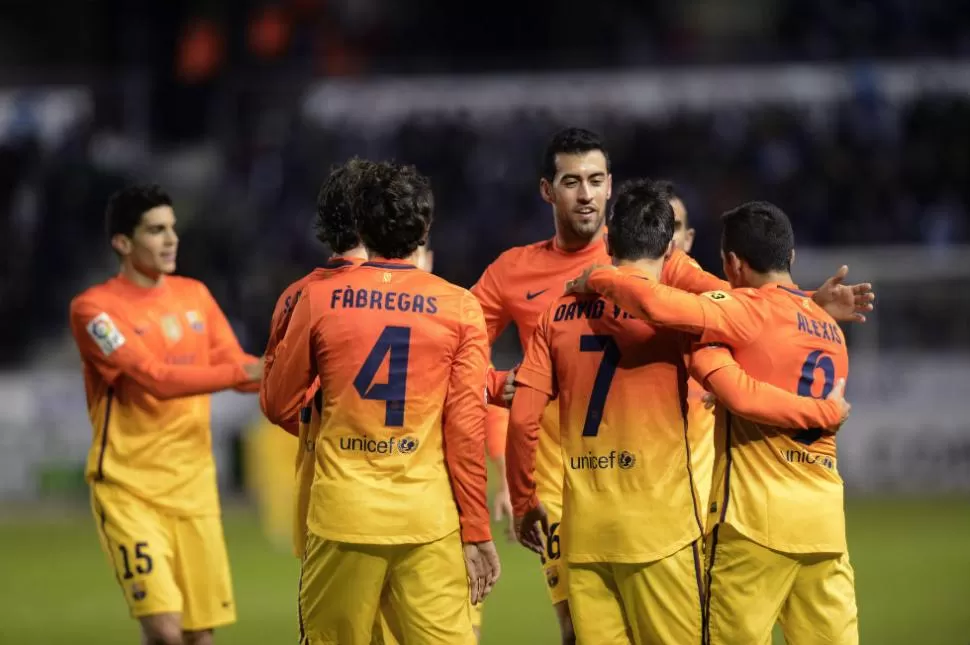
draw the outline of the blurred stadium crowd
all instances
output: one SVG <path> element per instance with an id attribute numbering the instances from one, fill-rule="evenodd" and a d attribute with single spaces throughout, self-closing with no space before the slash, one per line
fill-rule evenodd
<path id="1" fill-rule="evenodd" d="M 704 265 L 717 267 L 716 215 L 754 196 L 784 205 L 793 218 L 800 245 L 917 243 L 938 246 L 967 241 L 970 230 L 970 100 L 931 97 L 897 108 L 872 97 L 862 97 L 821 113 L 777 108 L 677 116 L 666 122 L 614 120 L 593 124 L 609 141 L 616 179 L 642 175 L 673 178 L 688 204 L 699 236 L 696 253 Z M 487 264 L 505 248 L 549 235 L 549 216 L 537 193 L 539 155 L 544 137 L 558 125 L 540 115 L 520 114 L 499 122 L 477 122 L 469 117 L 409 120 L 379 132 L 336 127 L 324 128 L 294 119 L 277 142 L 219 149 L 212 182 L 183 196 L 174 185 L 181 232 L 180 269 L 208 283 L 252 352 L 263 346 L 268 317 L 280 288 L 325 255 L 311 233 L 316 192 L 330 165 L 356 153 L 411 162 L 433 178 L 437 203 L 436 268 L 446 277 L 468 287 Z M 26 353 L 32 340 L 60 333 L 69 297 L 93 279 L 90 268 L 111 266 L 102 224 L 104 203 L 109 193 L 134 177 L 116 167 L 104 167 L 93 153 L 96 133 L 81 128 L 52 148 L 44 148 L 30 133 L 10 137 L 0 145 L 0 230 L 8 249 L 0 315 L 5 340 Z"/>

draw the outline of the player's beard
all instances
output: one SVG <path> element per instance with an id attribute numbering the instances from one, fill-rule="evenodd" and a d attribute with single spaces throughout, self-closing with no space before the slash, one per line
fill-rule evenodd
<path id="1" fill-rule="evenodd" d="M 572 241 L 579 242 L 589 242 L 600 232 L 604 224 L 605 216 L 604 212 L 597 212 L 595 217 L 586 222 L 575 218 L 571 215 L 564 218 L 564 227 Z"/>

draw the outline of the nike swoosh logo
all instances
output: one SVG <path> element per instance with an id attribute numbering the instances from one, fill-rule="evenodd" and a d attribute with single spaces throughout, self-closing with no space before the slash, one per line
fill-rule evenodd
<path id="1" fill-rule="evenodd" d="M 549 290 L 548 288 L 535 292 L 527 292 L 526 297 L 527 300 L 532 300 L 537 297 L 541 295 Z"/>

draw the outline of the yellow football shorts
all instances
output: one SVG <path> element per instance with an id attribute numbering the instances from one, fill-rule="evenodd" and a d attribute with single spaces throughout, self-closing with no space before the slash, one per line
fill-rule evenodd
<path id="1" fill-rule="evenodd" d="M 164 613 L 180 613 L 183 630 L 199 631 L 235 623 L 236 615 L 228 559 L 220 517 L 216 515 L 196 517 L 182 517 L 165 514 L 116 485 L 98 482 L 91 485 L 91 501 L 101 543 L 121 586 L 133 618 Z"/>
<path id="2" fill-rule="evenodd" d="M 753 645 L 770 645 L 772 629 L 776 621 L 780 623 L 787 643 L 794 645 L 857 645 L 859 641 L 853 570 L 847 554 L 788 554 L 772 550 L 747 539 L 728 524 L 719 524 L 708 538 L 708 628 L 710 645 L 732 645 L 736 643 L 749 643 Z"/>
<path id="3" fill-rule="evenodd" d="M 397 641 L 427 645 L 475 645 L 469 608 L 469 590 L 462 546 L 457 531 L 441 539 L 427 544 L 371 545 L 343 543 L 308 535 L 300 582 L 300 614 L 301 642 L 305 645 L 370 645 L 376 621 L 391 619 L 398 624 L 391 626 L 390 633 L 399 632 Z M 382 600 L 387 603 L 387 610 L 382 609 Z"/>
<path id="4" fill-rule="evenodd" d="M 244 462 L 247 488 L 255 500 L 264 533 L 271 543 L 282 548 L 288 548 L 293 539 L 296 490 L 297 481 L 294 477 L 294 465 L 300 445 L 296 438 L 261 417 L 247 432 L 244 439 Z"/>
<path id="5" fill-rule="evenodd" d="M 699 540 L 667 557 L 650 563 L 569 563 L 569 605 L 578 642 L 602 645 L 626 645 L 630 644 L 669 645 L 700 644 L 703 631 L 703 595 L 702 560 Z"/>

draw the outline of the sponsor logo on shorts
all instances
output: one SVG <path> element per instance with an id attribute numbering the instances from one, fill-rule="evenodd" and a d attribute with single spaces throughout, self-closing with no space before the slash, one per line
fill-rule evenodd
<path id="1" fill-rule="evenodd" d="M 559 582 L 559 577 L 558 566 L 551 566 L 545 572 L 546 576 L 546 580 L 549 587 L 553 588 L 557 586 Z"/>
<path id="2" fill-rule="evenodd" d="M 604 454 L 598 454 L 591 451 L 584 455 L 572 456 L 569 459 L 569 467 L 574 470 L 597 470 L 614 469 L 629 470 L 635 467 L 637 463 L 637 457 L 635 453 L 624 450 L 617 451 L 612 450 Z"/>
<path id="3" fill-rule="evenodd" d="M 147 596 L 147 591 L 142 583 L 136 582 L 131 583 L 131 590 L 132 598 L 136 601 L 140 601 L 144 600 Z"/>
<path id="4" fill-rule="evenodd" d="M 417 439 L 409 436 L 398 438 L 378 439 L 356 436 L 339 438 L 339 448 L 343 451 L 365 454 L 390 455 L 399 453 L 405 455 L 414 453 L 417 449 L 419 444 Z"/>

